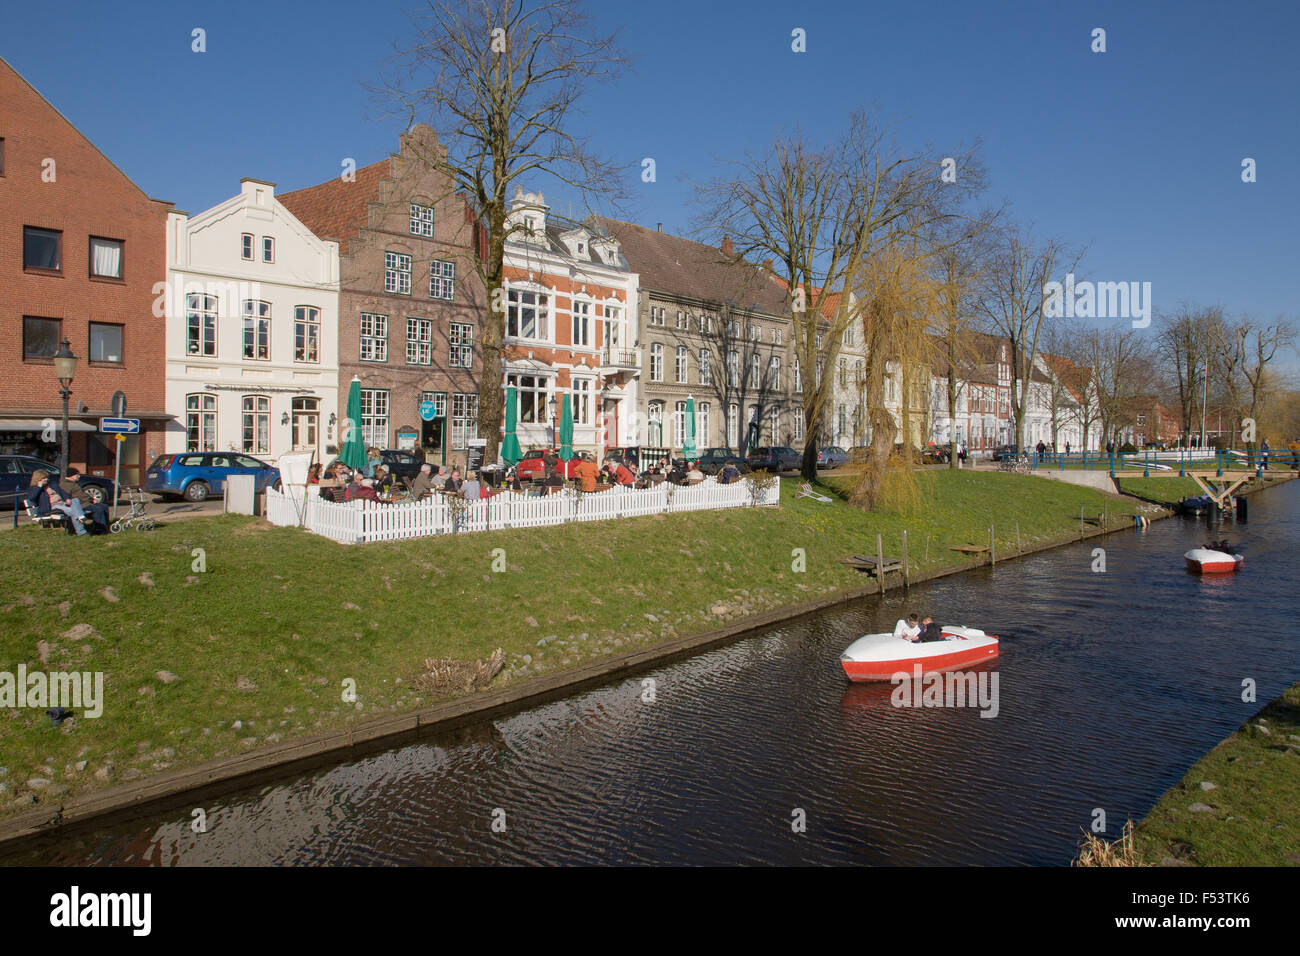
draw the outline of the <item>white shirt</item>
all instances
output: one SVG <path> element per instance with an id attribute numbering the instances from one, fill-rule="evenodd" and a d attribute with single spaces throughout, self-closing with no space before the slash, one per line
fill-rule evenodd
<path id="1" fill-rule="evenodd" d="M 894 637 L 909 640 L 918 636 L 920 632 L 919 626 L 910 625 L 907 619 L 899 619 L 894 630 Z"/>

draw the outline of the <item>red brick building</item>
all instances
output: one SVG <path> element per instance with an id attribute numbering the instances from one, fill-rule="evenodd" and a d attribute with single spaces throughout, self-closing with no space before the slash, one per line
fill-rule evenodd
<path id="1" fill-rule="evenodd" d="M 78 359 L 69 408 L 70 464 L 92 473 L 113 474 L 114 441 L 98 432 L 99 418 L 111 414 L 110 401 L 116 390 L 127 395 L 127 416 L 141 419 L 142 434 L 129 437 L 122 448 L 123 484 L 140 484 L 144 467 L 162 450 L 165 413 L 164 319 L 161 305 L 155 312 L 155 284 L 165 281 L 165 223 L 171 204 L 151 199 L 5 62 L 0 62 L 0 298 L 0 453 L 23 453 L 58 462 L 63 408 L 52 358 L 65 338 Z"/>
<path id="2" fill-rule="evenodd" d="M 279 201 L 320 238 L 338 241 L 340 257 L 339 345 L 339 403 L 345 408 L 352 377 L 360 378 L 362 394 L 361 432 L 368 447 L 423 449 L 429 462 L 449 463 L 465 461 L 467 441 L 478 436 L 478 377 L 481 366 L 480 329 L 486 301 L 475 263 L 476 224 L 449 177 L 431 167 L 444 150 L 430 127 L 418 126 L 402 136 L 400 153 L 355 171 L 354 178 L 341 178 L 278 196 Z M 427 400 L 436 414 L 426 422 L 418 411 Z"/>

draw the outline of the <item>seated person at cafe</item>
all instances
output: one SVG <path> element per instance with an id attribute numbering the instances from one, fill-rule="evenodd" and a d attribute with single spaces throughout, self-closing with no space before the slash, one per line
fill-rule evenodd
<path id="1" fill-rule="evenodd" d="M 67 475 L 59 482 L 59 489 L 66 494 L 68 498 L 77 500 L 85 513 L 91 516 L 95 524 L 101 526 L 106 532 L 109 524 L 109 510 L 106 502 L 94 502 L 85 488 L 80 485 L 81 472 L 76 468 L 71 466 L 67 471 Z"/>
<path id="2" fill-rule="evenodd" d="M 373 479 L 361 478 L 358 472 L 353 474 L 353 482 L 349 484 L 347 491 L 347 500 L 361 499 L 374 501 L 378 501 L 379 497 L 374 488 Z"/>
<path id="3" fill-rule="evenodd" d="M 385 465 L 379 465 L 375 467 L 373 479 L 373 486 L 379 495 L 388 496 L 393 492 L 396 481 Z"/>
<path id="4" fill-rule="evenodd" d="M 686 463 L 683 461 L 673 467 L 671 471 L 667 472 L 667 481 L 676 484 L 681 484 L 685 482 L 687 475 L 687 470 Z"/>
<path id="5" fill-rule="evenodd" d="M 522 491 L 522 484 L 518 475 L 516 466 L 511 466 L 507 471 L 505 475 L 505 482 L 508 487 L 517 492 Z"/>
<path id="6" fill-rule="evenodd" d="M 454 466 L 449 477 L 447 477 L 444 486 L 444 490 L 448 492 L 459 492 L 463 483 L 459 466 Z"/>
<path id="7" fill-rule="evenodd" d="M 689 469 L 686 476 L 687 481 L 694 482 L 703 481 L 704 475 L 698 466 L 698 463 L 693 461 L 689 465 Z"/>
<path id="8" fill-rule="evenodd" d="M 482 487 L 479 480 L 478 472 L 474 471 L 469 471 L 466 479 L 461 486 L 461 493 L 465 499 L 472 500 L 479 500 L 482 496 Z"/>
<path id="9" fill-rule="evenodd" d="M 597 471 L 595 463 L 589 454 L 583 453 L 575 467 L 576 476 L 580 487 L 583 492 L 594 492 L 597 481 Z"/>
<path id="10" fill-rule="evenodd" d="M 411 495 L 417 499 L 431 493 L 433 489 L 432 475 L 432 465 L 425 463 L 421 465 L 419 473 L 412 480 L 410 487 Z"/>
<path id="11" fill-rule="evenodd" d="M 615 480 L 617 484 L 627 486 L 632 486 L 636 480 L 635 466 L 624 462 L 620 462 L 615 471 Z"/>
<path id="12" fill-rule="evenodd" d="M 736 481 L 740 478 L 740 474 L 735 465 L 731 463 L 727 463 L 722 470 L 719 477 L 723 483 L 728 483 Z"/>
<path id="13" fill-rule="evenodd" d="M 73 529 L 78 536 L 88 534 L 83 524 L 86 517 L 79 501 L 69 496 L 56 485 L 52 484 L 48 472 L 40 469 L 33 473 L 30 487 L 26 493 L 26 499 L 39 516 L 48 516 L 55 512 L 62 512 L 70 517 Z"/>

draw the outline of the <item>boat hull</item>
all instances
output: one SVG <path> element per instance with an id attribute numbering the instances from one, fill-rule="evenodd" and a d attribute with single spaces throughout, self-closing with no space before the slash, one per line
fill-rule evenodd
<path id="1" fill-rule="evenodd" d="M 899 674 L 912 677 L 915 667 L 920 666 L 922 673 L 944 673 L 976 665 L 995 659 L 999 653 L 999 639 L 977 629 L 946 625 L 942 630 L 947 640 L 923 643 L 912 642 L 886 634 L 864 635 L 847 648 L 840 658 L 842 669 L 849 680 L 856 682 L 893 680 Z"/>
<path id="2" fill-rule="evenodd" d="M 1238 571 L 1244 563 L 1243 555 L 1202 548 L 1197 548 L 1185 553 L 1185 561 L 1187 570 L 1194 573 L 1203 574 L 1229 574 Z"/>

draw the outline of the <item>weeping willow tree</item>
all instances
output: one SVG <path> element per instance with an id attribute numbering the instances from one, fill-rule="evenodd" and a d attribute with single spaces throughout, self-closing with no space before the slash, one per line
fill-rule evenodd
<path id="1" fill-rule="evenodd" d="M 853 504 L 871 510 L 880 505 L 900 510 L 914 510 L 920 504 L 920 489 L 911 465 L 912 424 L 919 394 L 927 394 L 930 375 L 931 347 L 929 327 L 939 294 L 924 246 L 912 236 L 903 235 L 886 244 L 864 265 L 859 289 L 861 325 L 867 353 L 863 386 L 870 426 L 869 452 L 859 471 L 851 497 Z M 902 384 L 895 401 L 888 384 L 892 379 Z M 895 443 L 900 434 L 905 453 L 895 455 Z"/>

